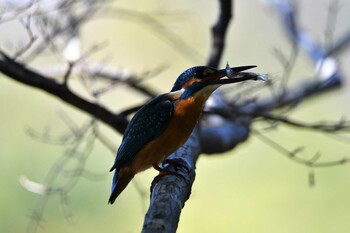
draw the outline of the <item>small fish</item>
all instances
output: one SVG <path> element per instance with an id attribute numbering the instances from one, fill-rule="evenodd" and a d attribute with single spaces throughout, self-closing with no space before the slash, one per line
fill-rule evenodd
<path id="1" fill-rule="evenodd" d="M 228 63 L 228 61 L 225 70 L 226 68 L 226 75 L 229 79 L 234 78 L 234 73 L 232 69 L 230 67 Z"/>

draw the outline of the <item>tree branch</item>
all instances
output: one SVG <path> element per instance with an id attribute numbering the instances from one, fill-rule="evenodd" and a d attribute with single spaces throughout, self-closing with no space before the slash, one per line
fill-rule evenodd
<path id="1" fill-rule="evenodd" d="M 6 75 L 10 78 L 19 82 L 39 89 L 59 98 L 65 102 L 79 109 L 100 120 L 110 126 L 118 132 L 123 133 L 129 121 L 123 116 L 118 115 L 113 113 L 107 109 L 97 103 L 90 102 L 80 97 L 74 93 L 64 84 L 58 83 L 55 79 L 43 76 L 36 72 L 15 61 L 5 54 L 4 52 L 0 51 L 0 56 L 3 58 L 0 61 L 0 72 Z"/>
<path id="2" fill-rule="evenodd" d="M 163 233 L 176 232 L 181 212 L 181 210 L 188 199 L 190 195 L 192 186 L 195 178 L 195 164 L 199 155 L 201 154 L 201 147 L 198 135 L 198 126 L 193 132 L 188 140 L 181 148 L 167 158 L 171 162 L 162 167 L 171 172 L 175 172 L 179 175 L 168 175 L 164 176 L 160 175 L 154 179 L 151 188 L 151 196 L 150 207 L 145 217 L 142 233 Z"/>
<path id="3" fill-rule="evenodd" d="M 142 233 L 152 232 L 153 233 L 158 232 L 167 233 L 176 232 L 182 208 L 189 197 L 195 176 L 195 165 L 198 158 L 202 151 L 197 125 L 196 129 L 194 130 L 189 139 L 183 146 L 174 153 L 169 156 L 167 160 L 174 162 L 167 165 L 167 168 L 178 173 L 179 176 L 174 176 L 170 175 L 166 176 L 159 176 L 155 178 L 151 188 L 152 196 L 151 194 L 150 206 L 145 217 Z M 225 35 L 231 16 L 231 0 L 219 0 L 220 6 L 220 15 L 218 21 L 212 30 L 213 32 L 212 36 L 213 38 L 212 51 L 207 64 L 214 67 L 217 67 L 220 61 L 224 45 Z"/>
<path id="4" fill-rule="evenodd" d="M 340 73 L 336 71 L 336 73 L 326 80 L 317 80 L 309 78 L 309 80 L 304 81 L 298 85 L 290 89 L 286 89 L 284 93 L 276 98 L 267 98 L 260 101 L 254 102 L 244 105 L 234 109 L 237 114 L 250 115 L 256 115 L 263 112 L 267 112 L 286 107 L 292 108 L 297 106 L 301 102 L 307 99 L 312 97 L 332 90 L 341 86 L 342 82 Z"/>
<path id="5" fill-rule="evenodd" d="M 337 122 L 326 122 L 308 123 L 292 119 L 288 117 L 280 115 L 276 115 L 267 113 L 264 113 L 260 115 L 262 118 L 270 120 L 284 123 L 291 126 L 304 129 L 315 130 L 328 133 L 332 133 L 348 131 L 350 130 L 350 126 L 349 122 L 342 120 L 341 120 Z"/>
<path id="6" fill-rule="evenodd" d="M 223 153 L 231 150 L 241 143 L 245 141 L 249 137 L 250 133 L 249 126 L 239 123 L 235 123 L 230 120 L 225 119 L 220 125 L 216 126 L 205 126 L 201 127 L 200 140 L 202 143 L 202 147 L 203 153 L 208 154 L 212 154 Z"/>
<path id="7" fill-rule="evenodd" d="M 219 14 L 218 20 L 214 26 L 212 28 L 212 41 L 211 50 L 207 64 L 208 66 L 217 67 L 219 66 L 225 44 L 225 38 L 227 29 L 232 16 L 232 13 L 234 2 L 231 2 L 231 0 L 219 0 L 220 13 Z"/>

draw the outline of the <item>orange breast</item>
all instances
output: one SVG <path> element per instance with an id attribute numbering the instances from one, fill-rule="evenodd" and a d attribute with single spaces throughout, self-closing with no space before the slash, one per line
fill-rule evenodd
<path id="1" fill-rule="evenodd" d="M 166 157 L 175 151 L 184 144 L 190 135 L 193 130 L 201 113 L 204 104 L 206 99 L 200 98 L 188 98 L 184 100 L 178 100 L 176 103 L 173 115 L 168 125 L 164 131 L 160 136 L 149 143 L 142 148 L 140 152 L 138 152 L 132 164 L 132 168 L 135 172 L 139 172 L 144 170 L 150 167 L 154 164 L 157 164 L 164 160 Z"/>

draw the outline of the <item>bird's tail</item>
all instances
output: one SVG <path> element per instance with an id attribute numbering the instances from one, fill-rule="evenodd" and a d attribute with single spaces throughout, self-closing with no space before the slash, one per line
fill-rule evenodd
<path id="1" fill-rule="evenodd" d="M 115 200 L 123 190 L 124 190 L 131 180 L 135 175 L 136 174 L 132 172 L 130 168 L 126 167 L 122 168 L 116 168 L 113 180 L 112 188 L 112 192 L 109 199 L 109 204 L 113 204 Z"/>

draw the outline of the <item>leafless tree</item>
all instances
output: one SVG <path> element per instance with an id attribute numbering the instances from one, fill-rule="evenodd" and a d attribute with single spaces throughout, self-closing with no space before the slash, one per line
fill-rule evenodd
<path id="1" fill-rule="evenodd" d="M 25 177 L 20 178 L 22 185 L 31 192 L 38 193 L 38 200 L 28 228 L 28 232 L 35 232 L 43 216 L 47 200 L 56 194 L 60 199 L 63 212 L 69 220 L 68 195 L 80 178 L 103 179 L 103 175 L 92 173 L 84 168 L 95 142 L 101 142 L 115 154 L 116 145 L 105 136 L 100 127 L 101 122 L 122 135 L 131 116 L 141 106 L 133 106 L 117 113 L 109 109 L 101 99 L 102 96 L 119 88 L 129 88 L 148 98 L 156 97 L 159 93 L 154 88 L 144 84 L 143 80 L 153 77 L 167 68 L 164 64 L 142 73 L 124 73 L 117 69 L 102 62 L 93 62 L 90 58 L 91 54 L 104 49 L 105 43 L 96 43 L 86 51 L 81 51 L 80 30 L 84 24 L 96 18 L 106 15 L 142 23 L 160 36 L 183 55 L 184 59 L 190 57 L 213 67 L 220 66 L 225 46 L 225 38 L 235 9 L 233 0 L 218 0 L 218 18 L 211 28 L 211 48 L 205 63 L 196 49 L 187 44 L 185 40 L 167 28 L 157 17 L 137 11 L 118 8 L 106 0 L 52 1 L 49 5 L 43 1 L 28 0 L 19 5 L 6 1 L 0 2 L 0 23 L 16 20 L 20 21 L 27 34 L 26 40 L 21 45 L 7 46 L 0 45 L 0 72 L 6 77 L 42 91 L 87 114 L 92 118 L 82 124 L 78 124 L 66 113 L 59 114 L 67 126 L 67 132 L 55 138 L 46 131 L 41 132 L 32 128 L 27 129 L 28 134 L 37 139 L 49 143 L 60 144 L 66 147 L 66 151 L 53 165 L 43 183 L 36 183 Z M 291 46 L 290 52 L 274 48 L 274 53 L 283 68 L 283 72 L 278 79 L 273 79 L 265 84 L 236 85 L 234 97 L 222 91 L 214 93 L 206 107 L 200 121 L 187 142 L 167 159 L 176 161 L 176 168 L 171 164 L 162 164 L 165 168 L 181 174 L 156 177 L 151 186 L 151 202 L 145 218 L 142 232 L 176 232 L 182 208 L 190 196 L 195 174 L 196 161 L 201 154 L 217 154 L 233 150 L 237 145 L 245 142 L 253 134 L 293 161 L 307 167 L 311 186 L 314 181 L 314 169 L 345 164 L 350 160 L 340 155 L 332 161 L 323 161 L 321 152 L 307 159 L 301 156 L 304 148 L 300 146 L 290 150 L 268 137 L 265 132 L 276 129 L 281 125 L 287 125 L 300 129 L 306 129 L 324 134 L 342 137 L 349 132 L 350 122 L 345 119 L 334 121 L 309 123 L 290 117 L 290 112 L 300 107 L 300 103 L 311 98 L 342 86 L 344 77 L 337 57 L 349 48 L 350 32 L 335 38 L 332 29 L 336 24 L 337 11 L 340 7 L 340 1 L 329 1 L 329 15 L 326 26 L 327 40 L 324 44 L 320 44 L 311 37 L 308 31 L 302 29 L 298 23 L 297 2 L 267 0 L 264 4 L 271 6 L 273 10 L 279 14 L 281 25 L 285 31 Z M 315 75 L 292 86 L 289 81 L 299 54 L 308 55 L 315 68 Z M 31 64 L 34 60 L 48 52 L 55 55 L 62 65 L 41 69 Z M 60 186 L 54 185 L 54 181 L 60 176 L 68 177 L 67 182 Z M 79 82 L 85 89 L 84 94 L 73 86 L 72 79 Z M 69 169 L 67 164 L 74 160 L 76 165 Z M 262 122 L 264 127 L 256 127 L 256 122 Z"/>

